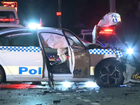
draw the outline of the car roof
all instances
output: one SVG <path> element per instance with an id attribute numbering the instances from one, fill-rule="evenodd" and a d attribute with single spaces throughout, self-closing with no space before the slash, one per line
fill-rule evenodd
<path id="1" fill-rule="evenodd" d="M 27 28 L 23 28 L 25 27 L 21 28 L 12 28 L 1 30 L 0 31 L 0 35 L 5 34 L 10 32 L 14 32 L 18 31 L 16 32 L 21 31 L 36 31 L 37 33 L 44 32 L 49 32 L 54 33 L 63 34 L 62 29 L 55 28 L 49 27 L 42 27 L 39 29 L 34 30 Z"/>
<path id="2" fill-rule="evenodd" d="M 0 6 L 0 11 L 15 11 L 15 8 L 11 7 L 8 7 Z"/>

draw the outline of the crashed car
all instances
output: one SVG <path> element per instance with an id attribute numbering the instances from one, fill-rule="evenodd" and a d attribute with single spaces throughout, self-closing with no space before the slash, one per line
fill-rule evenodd
<path id="1" fill-rule="evenodd" d="M 100 45 L 93 44 L 89 44 L 85 46 L 81 41 L 75 34 L 70 31 L 66 29 L 61 29 L 46 27 L 41 27 L 41 28 L 33 30 L 26 28 L 19 28 L 3 30 L 0 31 L 0 81 L 1 83 L 6 81 L 10 82 L 11 81 L 47 81 L 50 83 L 54 81 L 82 81 L 95 80 L 99 86 L 118 86 L 123 83 L 124 79 L 123 74 L 126 68 L 121 61 L 122 53 L 118 50 L 113 50 L 110 48 L 105 48 Z"/>
<path id="2" fill-rule="evenodd" d="M 101 19 L 97 25 L 95 25 L 92 34 L 93 38 L 93 43 L 97 42 L 98 41 L 104 46 L 106 47 L 109 46 L 113 49 L 119 49 L 122 51 L 123 57 L 121 58 L 123 63 L 126 67 L 126 71 L 123 73 L 124 79 L 124 84 L 133 83 L 140 83 L 140 56 L 139 51 L 140 41 L 138 40 L 139 38 L 139 30 L 138 32 L 135 26 L 132 26 L 135 28 L 131 28 L 125 26 L 123 22 L 121 22 L 121 18 L 120 14 L 112 12 L 109 12 Z"/>

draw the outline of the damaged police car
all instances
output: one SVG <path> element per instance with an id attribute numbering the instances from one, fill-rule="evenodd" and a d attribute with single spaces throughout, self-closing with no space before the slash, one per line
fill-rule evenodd
<path id="1" fill-rule="evenodd" d="M 42 27 L 39 29 L 33 30 L 26 28 L 22 28 L 8 29 L 0 31 L 0 82 L 11 81 L 49 81 L 49 83 L 56 81 L 82 81 L 95 80 L 99 86 L 118 86 L 123 83 L 124 79 L 123 74 L 126 68 L 121 61 L 122 54 L 121 51 L 109 48 L 105 48 L 100 45 L 93 44 L 89 44 L 85 46 L 79 38 L 75 34 L 70 31 L 66 29 L 61 29 L 46 27 Z"/>

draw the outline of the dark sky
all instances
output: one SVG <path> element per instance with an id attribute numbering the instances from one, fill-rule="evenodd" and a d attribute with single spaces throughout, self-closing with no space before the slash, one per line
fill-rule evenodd
<path id="1" fill-rule="evenodd" d="M 102 17 L 107 13 L 109 12 L 109 0 L 60 0 L 62 1 L 61 5 L 62 17 L 62 27 L 65 28 L 69 29 L 77 33 L 82 29 L 88 28 L 91 29 L 93 28 L 95 24 L 97 24 Z M 18 15 L 21 22 L 22 24 L 23 22 L 24 21 L 29 22 L 35 20 L 35 21 L 39 21 L 40 18 L 42 18 L 43 25 L 46 26 L 54 27 L 58 27 L 58 18 L 56 15 L 56 11 L 58 11 L 58 1 L 56 0 L 13 0 L 14 1 L 17 1 L 18 3 Z M 138 0 L 115 0 L 117 1 L 116 5 L 117 5 L 116 7 L 118 11 L 119 12 L 123 14 L 128 14 L 126 11 L 128 10 L 128 11 L 133 13 L 132 7 L 131 7 L 136 1 L 136 4 Z M 7 1 L 12 1 L 10 0 Z M 129 14 L 130 15 L 130 12 Z"/>
<path id="2" fill-rule="evenodd" d="M 107 0 L 62 0 L 61 6 L 62 16 L 62 26 L 63 28 L 67 28 L 73 31 L 78 31 L 83 28 L 93 28 L 95 24 L 97 24 L 100 19 L 109 11 L 109 1 Z M 58 27 L 58 18 L 56 15 L 56 11 L 58 11 L 58 1 L 56 0 L 13 0 L 18 2 L 18 14 L 21 22 L 22 24 L 23 20 L 27 21 L 31 21 L 34 20 L 39 21 L 40 17 L 42 18 L 43 24 L 45 26 Z M 103 9 L 101 11 L 101 8 L 105 8 Z"/>

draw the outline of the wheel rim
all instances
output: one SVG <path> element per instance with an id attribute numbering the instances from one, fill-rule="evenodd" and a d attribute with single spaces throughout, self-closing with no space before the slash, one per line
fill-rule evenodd
<path id="1" fill-rule="evenodd" d="M 117 85 L 119 80 L 120 80 L 121 74 L 121 73 L 118 67 L 114 65 L 110 64 L 106 65 L 104 65 L 100 70 L 99 78 L 102 83 L 107 86 L 112 86 Z"/>

